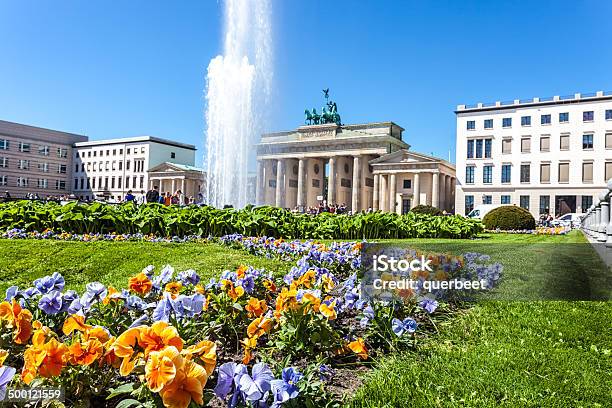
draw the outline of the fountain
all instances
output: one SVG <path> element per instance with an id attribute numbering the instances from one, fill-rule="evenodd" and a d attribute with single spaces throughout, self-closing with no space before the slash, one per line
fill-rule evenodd
<path id="1" fill-rule="evenodd" d="M 269 0 L 225 0 L 225 25 L 223 54 L 217 56 L 210 61 L 207 72 L 206 111 L 206 195 L 207 203 L 216 207 L 231 205 L 238 208 L 254 202 L 254 197 L 249 197 L 247 186 L 247 176 L 249 164 L 254 158 L 252 147 L 261 132 L 262 114 L 256 107 L 265 105 L 269 99 L 272 78 L 271 51 L 270 8 Z"/>

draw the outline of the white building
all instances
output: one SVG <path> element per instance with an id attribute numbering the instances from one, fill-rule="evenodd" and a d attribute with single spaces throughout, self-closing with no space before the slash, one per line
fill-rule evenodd
<path id="1" fill-rule="evenodd" d="M 130 189 L 137 197 L 142 195 L 155 184 L 160 187 L 160 193 L 173 192 L 179 189 L 187 196 L 196 196 L 201 191 L 203 183 L 203 172 L 195 167 L 195 146 L 149 136 L 135 137 L 74 143 L 73 176 L 71 190 L 78 197 L 86 200 L 95 199 L 104 199 L 120 201 Z M 149 170 L 154 170 L 149 180 Z"/>
<path id="2" fill-rule="evenodd" d="M 555 215 L 571 212 L 584 212 L 591 206 L 594 196 L 606 186 L 606 180 L 612 178 L 612 93 L 598 92 L 594 94 L 577 94 L 565 97 L 539 98 L 470 106 L 459 105 L 455 112 L 457 116 L 457 132 L 456 167 L 457 171 L 456 212 L 461 215 L 469 212 L 476 204 L 514 204 L 526 208 L 537 218 L 539 214 L 549 212 Z"/>

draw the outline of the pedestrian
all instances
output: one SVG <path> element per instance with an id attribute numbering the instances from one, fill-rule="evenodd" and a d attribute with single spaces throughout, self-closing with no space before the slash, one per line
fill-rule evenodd
<path id="1" fill-rule="evenodd" d="M 128 190 L 128 191 L 124 199 L 125 202 L 133 202 L 135 199 L 136 198 L 133 194 L 132 190 Z"/>
<path id="2" fill-rule="evenodd" d="M 164 199 L 164 205 L 169 206 L 172 204 L 172 196 L 170 192 L 166 192 Z"/>
<path id="3" fill-rule="evenodd" d="M 159 202 L 159 198 L 160 196 L 159 192 L 159 188 L 156 184 L 153 188 L 146 193 L 146 202 L 149 203 L 155 203 Z"/>

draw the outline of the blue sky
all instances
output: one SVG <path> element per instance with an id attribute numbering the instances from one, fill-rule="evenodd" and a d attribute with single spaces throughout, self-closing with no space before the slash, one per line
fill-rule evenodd
<path id="1" fill-rule="evenodd" d="M 303 109 L 322 106 L 321 88 L 329 87 L 345 123 L 392 120 L 405 128 L 405 139 L 414 150 L 447 158 L 449 148 L 454 156 L 455 120 L 453 111 L 457 104 L 612 90 L 612 53 L 610 49 L 612 2 L 602 1 L 477 2 L 463 1 L 412 2 L 404 1 L 273 1 L 274 65 L 274 100 L 267 108 L 271 119 L 265 130 L 288 130 L 303 123 Z M 205 73 L 209 60 L 221 52 L 222 2 L 208 0 L 190 1 L 63 1 L 0 0 L 0 119 L 86 134 L 94 139 L 150 134 L 196 144 L 203 154 Z"/>

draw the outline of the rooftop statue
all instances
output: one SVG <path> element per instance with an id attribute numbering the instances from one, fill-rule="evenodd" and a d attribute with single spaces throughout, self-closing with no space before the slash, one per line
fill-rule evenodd
<path id="1" fill-rule="evenodd" d="M 341 124 L 341 120 L 340 116 L 337 111 L 337 104 L 329 99 L 329 88 L 322 89 L 326 102 L 325 106 L 321 109 L 321 114 L 316 113 L 316 108 L 313 108 L 310 112 L 307 108 L 305 111 L 305 124 L 309 125 L 330 124 L 334 123 L 340 126 Z"/>

